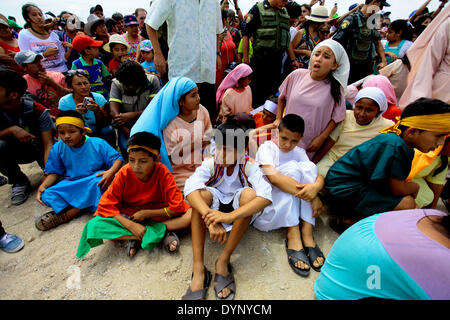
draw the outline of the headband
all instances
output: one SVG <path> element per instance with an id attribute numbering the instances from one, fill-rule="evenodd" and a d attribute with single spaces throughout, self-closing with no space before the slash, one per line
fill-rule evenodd
<path id="1" fill-rule="evenodd" d="M 427 115 L 413 116 L 402 119 L 392 126 L 379 131 L 380 133 L 384 133 L 393 132 L 400 136 L 401 130 L 397 128 L 401 125 L 427 131 L 438 132 L 450 132 L 450 113 L 443 114 L 437 114 Z"/>
<path id="2" fill-rule="evenodd" d="M 89 133 L 93 133 L 92 132 L 91 128 L 85 127 L 84 120 L 81 119 L 76 117 L 67 116 L 63 116 L 56 119 L 56 126 L 63 124 L 68 124 L 73 125 L 79 128 L 84 129 Z"/>
<path id="3" fill-rule="evenodd" d="M 143 149 L 153 154 L 157 157 L 159 155 L 159 151 L 155 149 L 147 147 L 148 146 L 132 145 L 128 147 L 128 153 L 130 150 L 137 149 Z"/>

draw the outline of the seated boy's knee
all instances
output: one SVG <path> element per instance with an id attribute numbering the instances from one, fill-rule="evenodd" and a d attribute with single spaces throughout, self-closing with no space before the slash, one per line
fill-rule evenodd
<path id="1" fill-rule="evenodd" d="M 399 204 L 396 209 L 399 210 L 403 210 L 412 209 L 416 208 L 416 204 L 415 199 L 411 196 L 407 196 L 403 198 Z"/>
<path id="2" fill-rule="evenodd" d="M 211 192 L 206 189 L 202 189 L 204 190 L 200 190 L 200 194 L 208 206 L 211 206 L 212 204 L 213 198 L 213 194 L 212 196 Z"/>
<path id="3" fill-rule="evenodd" d="M 241 206 L 249 202 L 255 198 L 256 198 L 256 191 L 250 188 L 247 188 L 242 191 L 239 201 L 240 205 Z"/>

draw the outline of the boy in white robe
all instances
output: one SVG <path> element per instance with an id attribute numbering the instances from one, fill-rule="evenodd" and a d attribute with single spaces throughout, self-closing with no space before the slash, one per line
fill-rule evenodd
<path id="1" fill-rule="evenodd" d="M 262 214 L 255 219 L 253 226 L 262 231 L 268 231 L 286 227 L 287 231 L 286 246 L 289 264 L 297 274 L 306 277 L 310 271 L 310 266 L 318 272 L 324 261 L 323 255 L 313 238 L 313 230 L 315 223 L 315 218 L 321 214 L 323 206 L 317 195 L 324 185 L 324 180 L 318 173 L 316 165 L 310 161 L 304 149 L 297 146 L 303 135 L 304 127 L 304 121 L 299 115 L 289 114 L 284 117 L 279 126 L 278 139 L 265 142 L 259 149 L 256 155 L 256 160 L 265 174 L 267 179 L 272 185 L 272 205 L 265 208 Z M 302 220 L 302 227 L 300 232 L 300 220 Z"/>

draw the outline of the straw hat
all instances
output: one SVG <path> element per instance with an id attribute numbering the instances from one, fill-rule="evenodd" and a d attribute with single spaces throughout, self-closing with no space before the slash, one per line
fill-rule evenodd
<path id="1" fill-rule="evenodd" d="M 305 16 L 306 20 L 308 20 L 321 23 L 322 22 L 328 22 L 329 20 L 329 15 L 328 10 L 326 7 L 322 6 L 317 6 L 313 8 L 310 16 Z"/>
<path id="2" fill-rule="evenodd" d="M 124 37 L 118 34 L 114 34 L 110 36 L 109 41 L 109 42 L 104 45 L 103 48 L 106 52 L 111 52 L 110 49 L 110 44 L 113 43 L 118 43 L 123 45 L 127 47 L 127 51 L 131 49 L 131 47 L 128 43 L 124 38 Z"/>

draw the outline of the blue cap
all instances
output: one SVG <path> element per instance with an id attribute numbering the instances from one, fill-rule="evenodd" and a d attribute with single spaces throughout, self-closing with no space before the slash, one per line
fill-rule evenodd
<path id="1" fill-rule="evenodd" d="M 136 25 L 138 25 L 139 24 L 136 17 L 133 15 L 126 15 L 125 17 L 124 15 L 124 20 L 125 26 Z"/>
<path id="2" fill-rule="evenodd" d="M 358 6 L 358 3 L 354 3 L 356 4 L 352 4 L 348 9 L 348 11 L 350 11 L 354 9 L 354 8 Z"/>

